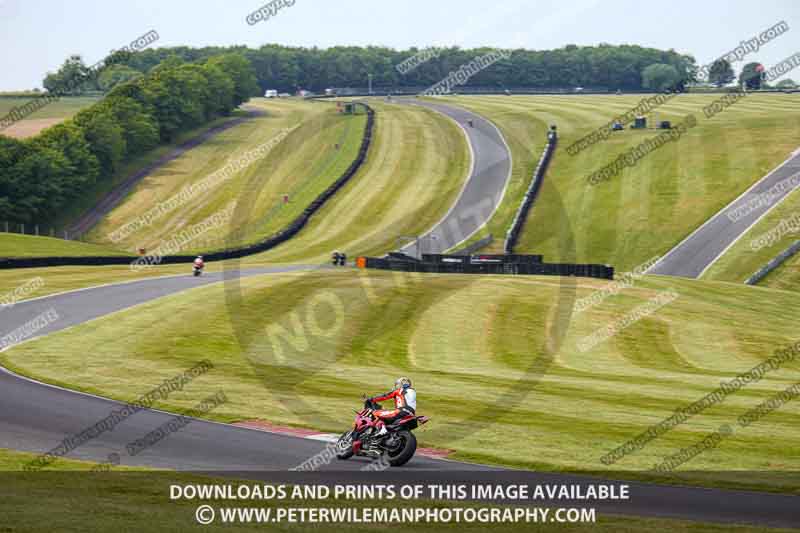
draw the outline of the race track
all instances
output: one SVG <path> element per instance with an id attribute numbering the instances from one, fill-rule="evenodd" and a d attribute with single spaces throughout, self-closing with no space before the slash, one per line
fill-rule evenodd
<path id="1" fill-rule="evenodd" d="M 698 278 L 746 232 L 800 184 L 800 175 L 790 180 L 794 176 L 800 174 L 800 151 L 759 181 L 738 198 L 729 204 L 662 257 L 647 273 L 694 278 Z M 775 195 L 769 194 L 770 201 L 758 202 L 759 198 L 780 183 Z"/>
<path id="2" fill-rule="evenodd" d="M 498 128 L 491 121 L 465 109 L 417 100 L 411 101 L 401 99 L 399 102 L 422 106 L 441 113 L 456 122 L 464 131 L 469 142 L 472 163 L 469 175 L 456 202 L 438 223 L 415 242 L 406 245 L 401 251 L 410 255 L 419 255 L 419 253 L 441 253 L 461 244 L 487 223 L 502 200 L 511 175 L 512 161 L 510 150 Z"/>
<path id="3" fill-rule="evenodd" d="M 167 468 L 183 471 L 210 472 L 275 481 L 277 474 L 299 465 L 325 448 L 324 442 L 211 422 L 196 420 L 134 457 L 124 454 L 124 465 Z M 119 402 L 71 391 L 37 382 L 0 369 L 0 447 L 33 452 L 45 452 L 54 448 L 64 439 L 85 430 L 121 407 Z M 708 521 L 754 523 L 776 526 L 800 526 L 800 497 L 746 492 L 625 482 L 630 485 L 631 501 L 597 503 L 598 512 L 647 516 L 660 516 Z M 92 288 L 21 302 L 1 312 L 0 338 L 44 312 L 54 309 L 60 318 L 35 334 L 41 336 L 171 294 L 223 281 L 225 274 L 218 273 L 196 278 L 189 276 L 173 276 Z M 500 479 L 531 483 L 600 483 L 602 478 L 508 470 L 417 456 L 406 466 L 383 474 L 430 483 Z M 173 414 L 144 409 L 74 450 L 67 457 L 102 462 L 112 453 L 123 454 L 126 445 L 169 421 Z M 473 174 L 485 177 L 492 187 L 472 189 L 474 183 L 483 184 L 483 178 L 468 181 L 457 204 L 445 218 L 463 216 L 462 207 L 486 194 L 499 202 L 504 187 L 496 174 Z M 322 471 L 336 470 L 335 479 L 340 482 L 364 480 L 365 472 L 358 472 L 369 462 L 358 458 L 321 466 Z M 317 267 L 297 266 L 253 269 L 240 272 L 242 276 L 266 275 Z M 500 161 L 482 161 L 485 152 L 473 143 L 475 169 L 505 168 Z M 471 143 L 488 131 L 475 124 L 479 131 L 469 137 Z M 343 430 L 349 423 L 351 414 L 343 413 Z M 484 221 L 493 212 L 492 208 L 485 211 Z M 474 221 L 476 229 L 483 223 L 477 217 Z M 456 116 L 461 111 L 445 108 Z"/>

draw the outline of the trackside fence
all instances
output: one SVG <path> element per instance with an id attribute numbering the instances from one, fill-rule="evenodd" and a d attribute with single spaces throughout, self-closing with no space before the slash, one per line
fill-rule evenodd
<path id="1" fill-rule="evenodd" d="M 512 254 L 515 247 L 518 241 L 520 233 L 531 208 L 536 199 L 546 172 L 557 144 L 557 134 L 554 126 L 548 133 L 548 140 L 538 164 L 533 174 L 532 180 L 519 208 L 507 233 L 505 243 L 504 250 L 506 254 Z"/>
<path id="2" fill-rule="evenodd" d="M 771 260 L 763 267 L 751 276 L 744 283 L 750 285 L 755 285 L 788 259 L 800 251 L 800 239 L 791 245 L 777 256 Z"/>
<path id="3" fill-rule="evenodd" d="M 397 271 L 435 273 L 480 274 L 525 275 L 545 275 L 587 277 L 613 280 L 614 268 L 608 265 L 584 264 L 544 263 L 541 255 L 477 255 L 473 256 L 435 255 L 424 254 L 422 260 L 396 253 L 383 258 L 359 257 L 356 263 L 359 268 L 366 268 Z"/>
<path id="4" fill-rule="evenodd" d="M 205 261 L 216 261 L 239 258 L 263 252 L 289 240 L 302 230 L 314 214 L 337 192 L 345 186 L 361 167 L 366 159 L 371 144 L 375 121 L 373 108 L 361 102 L 367 112 L 367 122 L 357 157 L 338 179 L 314 199 L 303 212 L 284 228 L 266 239 L 253 244 L 204 254 Z M 129 264 L 143 257 L 127 256 L 65 257 L 5 258 L 0 258 L 0 269 L 68 266 L 118 265 Z M 158 258 L 157 264 L 172 264 L 189 263 L 194 260 L 195 255 L 175 255 Z"/>

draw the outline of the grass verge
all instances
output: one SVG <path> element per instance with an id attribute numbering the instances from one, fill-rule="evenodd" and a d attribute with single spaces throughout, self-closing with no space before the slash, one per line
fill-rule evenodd
<path id="1" fill-rule="evenodd" d="M 572 157 L 565 149 L 575 141 L 637 105 L 644 95 L 606 96 L 498 96 L 449 98 L 442 101 L 470 108 L 496 123 L 510 144 L 514 160 L 513 179 L 501 209 L 495 214 L 487 229 L 502 241 L 541 153 L 548 125 L 558 125 L 559 145 L 538 198 L 522 231 L 518 251 L 545 254 L 545 260 L 612 264 L 623 272 L 667 251 L 790 155 L 800 145 L 800 95 L 788 94 L 751 95 L 709 120 L 701 110 L 720 95 L 678 95 L 649 116 L 650 125 L 665 119 L 679 124 L 687 114 L 695 114 L 698 124 L 676 142 L 665 145 L 606 182 L 590 187 L 586 177 L 615 160 L 619 155 L 658 133 L 654 130 L 624 130 Z M 575 235 L 576 257 L 562 257 L 561 241 L 568 230 Z M 494 248 L 503 246 L 496 240 Z"/>
<path id="2" fill-rule="evenodd" d="M 62 257 L 111 256 L 127 255 L 125 253 L 106 246 L 102 246 L 94 244 L 41 236 L 36 236 L 7 233 L 0 233 L 0 258 L 20 258 L 35 257 L 58 256 Z"/>
<path id="3" fill-rule="evenodd" d="M 5 351 L 0 361 L 14 370 L 43 380 L 124 400 L 135 398 L 146 384 L 158 382 L 195 361 L 209 356 L 216 368 L 207 378 L 209 390 L 224 389 L 230 400 L 212 415 L 222 421 L 262 418 L 278 423 L 335 432 L 345 426 L 360 394 L 381 391 L 399 375 L 412 375 L 420 397 L 419 409 L 435 421 L 418 436 L 424 445 L 456 450 L 455 458 L 552 471 L 582 471 L 641 479 L 661 460 L 698 442 L 725 423 L 736 426 L 736 418 L 799 380 L 800 364 L 796 360 L 720 401 L 609 468 L 599 461 L 604 454 L 714 390 L 720 383 L 763 362 L 774 350 L 796 342 L 797 295 L 783 291 L 756 291 L 735 285 L 652 277 L 572 317 L 572 303 L 604 285 L 596 280 L 496 276 L 412 275 L 345 271 L 262 276 L 181 293 Z M 758 423 L 740 428 L 717 447 L 697 456 L 679 469 L 679 482 L 787 491 L 800 490 L 796 477 L 783 475 L 800 470 L 800 456 L 795 452 L 800 406 L 790 402 Z M 677 299 L 587 350 L 579 348 L 588 336 L 626 317 L 664 291 L 676 291 Z M 162 406 L 169 409 L 189 408 L 206 392 L 199 390 Z"/>

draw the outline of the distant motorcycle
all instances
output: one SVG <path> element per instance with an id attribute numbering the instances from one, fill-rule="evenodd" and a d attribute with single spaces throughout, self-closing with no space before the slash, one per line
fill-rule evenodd
<path id="1" fill-rule="evenodd" d="M 198 277 L 202 274 L 205 264 L 202 256 L 198 256 L 193 263 L 193 276 Z"/>
<path id="2" fill-rule="evenodd" d="M 351 430 L 342 434 L 338 440 L 336 446 L 338 459 L 345 460 L 355 455 L 371 457 L 375 459 L 385 456 L 391 466 L 400 466 L 406 463 L 414 456 L 417 446 L 417 440 L 411 431 L 428 422 L 429 418 L 425 416 L 408 415 L 386 426 L 387 433 L 381 436 L 376 436 L 379 431 L 378 423 L 379 419 L 374 412 L 382 409 L 380 405 L 370 399 L 366 399 L 362 410 L 356 412 L 355 421 Z"/>

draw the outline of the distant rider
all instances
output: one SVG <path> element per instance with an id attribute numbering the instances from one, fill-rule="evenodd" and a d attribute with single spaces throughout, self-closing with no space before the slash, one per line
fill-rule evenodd
<path id="1" fill-rule="evenodd" d="M 382 395 L 370 398 L 371 401 L 375 402 L 393 399 L 395 403 L 395 409 L 375 411 L 375 415 L 379 418 L 380 423 L 380 430 L 378 436 L 387 434 L 386 425 L 390 424 L 400 418 L 410 415 L 415 415 L 416 405 L 416 391 L 412 388 L 412 384 L 410 379 L 406 377 L 400 377 L 395 382 L 395 386 L 393 390 Z"/>
<path id="2" fill-rule="evenodd" d="M 194 261 L 194 267 L 199 270 L 203 271 L 204 265 L 203 256 L 197 256 L 197 257 Z"/>

